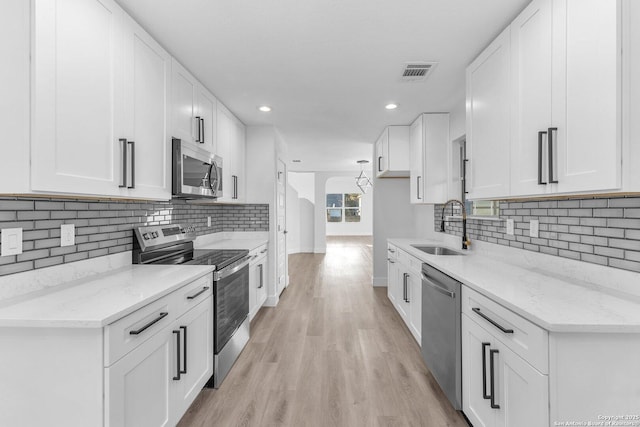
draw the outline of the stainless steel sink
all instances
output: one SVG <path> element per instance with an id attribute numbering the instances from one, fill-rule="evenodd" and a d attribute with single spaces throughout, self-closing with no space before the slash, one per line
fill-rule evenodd
<path id="1" fill-rule="evenodd" d="M 463 253 L 455 251 L 445 247 L 435 246 L 426 246 L 410 245 L 415 248 L 426 253 L 433 255 L 464 255 Z"/>

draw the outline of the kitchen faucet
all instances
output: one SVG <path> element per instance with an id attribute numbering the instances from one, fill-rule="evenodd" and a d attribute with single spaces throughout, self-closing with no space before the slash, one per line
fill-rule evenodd
<path id="1" fill-rule="evenodd" d="M 467 236 L 466 222 L 467 216 L 465 205 L 460 200 L 454 199 L 450 199 L 444 203 L 442 211 L 440 232 L 445 232 L 445 224 L 444 213 L 447 205 L 451 203 L 457 203 L 461 206 L 462 210 L 462 223 L 463 227 L 462 238 L 462 249 L 468 249 L 468 245 L 471 243 Z"/>

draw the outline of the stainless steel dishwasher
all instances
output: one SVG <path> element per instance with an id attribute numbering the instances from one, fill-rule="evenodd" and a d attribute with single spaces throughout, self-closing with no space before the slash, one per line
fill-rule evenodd
<path id="1" fill-rule="evenodd" d="M 428 368 L 455 409 L 461 411 L 461 394 L 462 388 L 461 365 L 461 316 L 460 283 L 442 272 L 427 264 L 422 264 L 422 322 L 421 339 L 423 360 Z"/>

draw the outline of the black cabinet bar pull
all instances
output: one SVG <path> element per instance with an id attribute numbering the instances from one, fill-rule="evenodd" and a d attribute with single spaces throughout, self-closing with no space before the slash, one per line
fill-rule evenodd
<path id="1" fill-rule="evenodd" d="M 188 298 L 189 300 L 197 298 L 200 295 L 210 289 L 208 286 L 206 286 L 201 289 L 201 290 L 196 293 L 192 295 L 187 296 L 187 300 Z"/>
<path id="2" fill-rule="evenodd" d="M 119 141 L 122 145 L 123 154 L 122 177 L 122 184 L 118 186 L 120 187 L 118 188 L 126 188 L 127 186 L 127 139 L 119 139 Z"/>
<path id="3" fill-rule="evenodd" d="M 195 118 L 197 123 L 198 131 L 196 142 L 200 143 L 204 143 L 203 142 L 201 135 L 201 118 L 200 116 L 196 116 Z"/>
<path id="4" fill-rule="evenodd" d="M 135 141 L 128 141 L 128 144 L 132 145 L 131 146 L 131 185 L 126 188 L 133 189 L 135 188 Z"/>
<path id="5" fill-rule="evenodd" d="M 403 273 L 403 298 L 405 302 L 409 303 L 408 288 L 408 280 L 407 280 L 409 275 L 407 273 Z"/>
<path id="6" fill-rule="evenodd" d="M 486 374 L 487 376 L 486 367 L 486 347 L 490 346 L 491 344 L 487 342 L 483 342 L 482 345 L 482 388 L 483 386 L 482 394 L 484 399 L 491 399 L 491 395 L 486 393 L 486 387 L 487 383 L 486 378 L 487 380 Z"/>
<path id="7" fill-rule="evenodd" d="M 553 156 L 553 132 L 558 130 L 557 128 L 553 127 L 548 129 L 548 149 L 549 171 L 549 183 L 558 183 L 558 180 L 555 180 L 553 174 L 553 163 L 554 165 Z"/>
<path id="8" fill-rule="evenodd" d="M 422 177 L 420 176 L 418 176 L 416 177 L 417 181 L 416 185 L 417 189 L 417 199 L 422 199 L 422 197 L 420 195 L 420 181 Z"/>
<path id="9" fill-rule="evenodd" d="M 488 317 L 488 316 L 481 312 L 480 308 L 476 307 L 472 308 L 472 309 L 475 313 L 479 315 L 493 325 L 504 333 L 506 334 L 510 334 L 514 333 L 514 329 L 507 329 L 502 326 L 492 319 Z"/>
<path id="10" fill-rule="evenodd" d="M 205 143 L 205 130 L 204 119 L 202 118 L 200 119 L 201 133 L 201 143 Z"/>
<path id="11" fill-rule="evenodd" d="M 259 289 L 263 287 L 263 264 L 259 264 L 258 266 L 260 271 L 260 276 L 259 285 L 257 288 Z"/>
<path id="12" fill-rule="evenodd" d="M 393 264 L 395 264 L 395 261 L 389 258 L 388 257 L 388 261 Z"/>
<path id="13" fill-rule="evenodd" d="M 177 375 L 173 377 L 173 380 L 180 380 L 181 378 L 181 360 L 180 356 L 181 354 L 180 350 L 181 340 L 181 334 L 180 330 L 172 330 L 173 334 L 176 334 L 176 363 L 177 369 L 176 371 Z"/>
<path id="14" fill-rule="evenodd" d="M 541 185 L 545 185 L 548 183 L 543 181 L 542 180 L 542 169 L 543 163 L 542 165 L 543 145 L 543 135 L 545 135 L 548 133 L 545 131 L 539 131 L 538 134 L 538 184 Z"/>
<path id="15" fill-rule="evenodd" d="M 382 172 L 381 164 L 382 156 L 379 156 L 378 159 L 378 171 L 381 172 Z"/>
<path id="16" fill-rule="evenodd" d="M 494 364 L 494 355 L 499 353 L 499 350 L 495 349 L 490 349 L 490 398 L 491 408 L 497 409 L 501 406 L 495 403 L 495 384 L 494 369 L 495 371 Z"/>
<path id="17" fill-rule="evenodd" d="M 266 253 L 268 249 L 264 249 L 260 251 L 261 255 L 263 253 Z"/>
<path id="18" fill-rule="evenodd" d="M 183 330 L 183 369 L 179 371 L 182 375 L 187 373 L 187 348 L 188 344 L 187 339 L 187 326 L 179 326 L 181 327 L 179 328 Z"/>
<path id="19" fill-rule="evenodd" d="M 143 326 L 139 329 L 129 331 L 130 335 L 137 335 L 141 333 L 162 319 L 168 315 L 168 312 L 161 312 L 158 317 Z"/>

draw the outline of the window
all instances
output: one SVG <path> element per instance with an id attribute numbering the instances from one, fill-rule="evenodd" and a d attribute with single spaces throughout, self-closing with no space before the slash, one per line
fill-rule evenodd
<path id="1" fill-rule="evenodd" d="M 327 221 L 332 223 L 345 222 L 360 222 L 361 216 L 361 194 L 356 193 L 338 194 L 326 194 Z"/>

